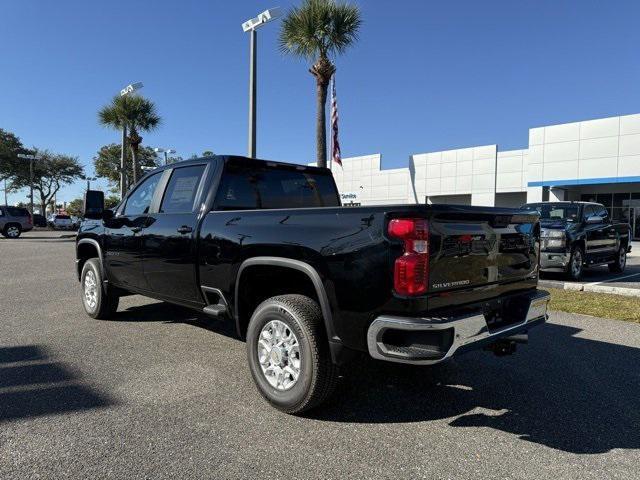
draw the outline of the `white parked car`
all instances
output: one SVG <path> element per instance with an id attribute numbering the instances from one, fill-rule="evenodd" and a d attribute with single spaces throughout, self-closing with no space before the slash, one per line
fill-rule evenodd
<path id="1" fill-rule="evenodd" d="M 49 217 L 49 225 L 54 229 L 66 230 L 70 230 L 74 227 L 72 219 L 69 215 L 56 214 Z"/>

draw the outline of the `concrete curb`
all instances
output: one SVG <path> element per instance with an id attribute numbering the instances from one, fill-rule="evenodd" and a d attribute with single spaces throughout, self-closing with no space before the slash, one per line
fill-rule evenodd
<path id="1" fill-rule="evenodd" d="M 568 290 L 571 291 L 580 291 L 587 292 L 611 294 L 634 297 L 640 297 L 640 289 L 627 288 L 603 285 L 593 285 L 581 283 L 574 283 L 550 280 L 540 280 L 539 285 L 544 288 L 544 287 Z"/>

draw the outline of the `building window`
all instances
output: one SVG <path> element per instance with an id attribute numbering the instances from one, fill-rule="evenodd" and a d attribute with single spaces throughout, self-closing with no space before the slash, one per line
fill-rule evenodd
<path id="1" fill-rule="evenodd" d="M 596 195 L 596 202 L 599 203 L 608 208 L 612 206 L 612 196 L 614 196 L 610 193 L 600 193 Z"/>

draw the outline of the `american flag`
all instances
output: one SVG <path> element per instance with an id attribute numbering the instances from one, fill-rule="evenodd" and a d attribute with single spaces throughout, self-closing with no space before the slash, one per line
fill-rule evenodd
<path id="1" fill-rule="evenodd" d="M 341 166 L 342 166 L 340 146 L 338 136 L 338 117 L 337 100 L 335 82 L 335 73 L 332 78 L 331 103 L 331 118 L 332 140 L 332 161 L 334 161 Z"/>

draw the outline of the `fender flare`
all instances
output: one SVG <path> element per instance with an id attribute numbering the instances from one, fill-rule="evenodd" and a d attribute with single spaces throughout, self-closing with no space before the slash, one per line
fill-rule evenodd
<path id="1" fill-rule="evenodd" d="M 235 318 L 237 331 L 240 332 L 239 315 L 239 290 L 242 274 L 245 269 L 251 266 L 259 265 L 274 266 L 294 269 L 303 273 L 309 277 L 315 289 L 319 301 L 328 338 L 331 343 L 340 343 L 340 339 L 335 332 L 331 307 L 324 285 L 320 276 L 314 267 L 305 262 L 288 258 L 280 257 L 262 256 L 264 257 L 252 257 L 242 262 L 239 269 L 236 277 L 234 301 Z"/>
<path id="2" fill-rule="evenodd" d="M 84 238 L 79 240 L 76 244 L 76 258 L 78 279 L 80 279 L 81 272 L 79 267 L 78 246 L 82 244 L 89 244 L 93 245 L 96 249 L 103 272 L 105 271 L 104 266 L 104 262 L 102 248 L 98 241 L 94 239 L 88 238 Z"/>

